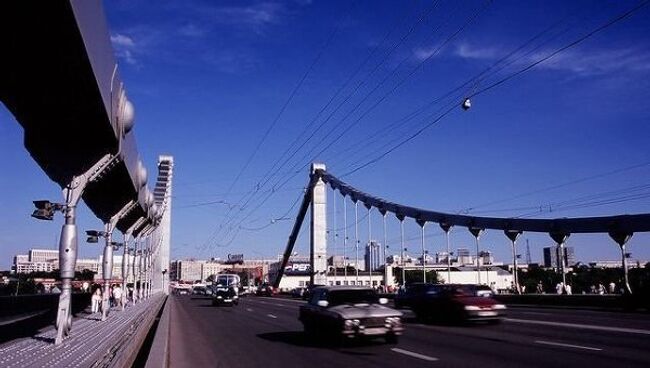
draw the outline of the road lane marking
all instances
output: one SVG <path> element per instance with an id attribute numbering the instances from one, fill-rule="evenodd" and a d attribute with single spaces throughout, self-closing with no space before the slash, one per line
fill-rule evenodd
<path id="1" fill-rule="evenodd" d="M 529 312 L 517 311 L 516 313 L 522 314 L 537 315 L 550 315 L 550 313 L 538 312 Z"/>
<path id="2" fill-rule="evenodd" d="M 503 320 L 505 321 L 517 323 L 532 324 L 573 328 L 603 331 L 637 334 L 650 335 L 650 330 L 627 328 L 616 327 L 600 326 L 560 322 L 540 321 L 520 319 L 506 318 Z"/>
<path id="3" fill-rule="evenodd" d="M 303 300 L 291 299 L 282 298 L 264 297 L 256 297 L 259 298 L 268 299 L 270 300 L 288 302 L 304 304 L 307 302 Z M 259 301 L 263 303 L 265 302 L 261 301 Z"/>
<path id="4" fill-rule="evenodd" d="M 252 312 L 254 310 L 250 308 L 246 308 L 246 309 L 248 312 Z"/>
<path id="5" fill-rule="evenodd" d="M 392 351 L 409 356 L 428 361 L 438 361 L 438 358 L 425 355 L 398 348 L 391 348 Z"/>
<path id="6" fill-rule="evenodd" d="M 275 319 L 277 319 L 277 316 L 276 316 L 272 314 L 267 314 L 268 317 Z"/>
<path id="7" fill-rule="evenodd" d="M 596 351 L 602 351 L 603 349 L 585 346 L 575 345 L 563 343 L 553 342 L 550 341 L 536 340 L 535 343 L 539 344 L 555 346 L 567 347 L 581 349 Z"/>

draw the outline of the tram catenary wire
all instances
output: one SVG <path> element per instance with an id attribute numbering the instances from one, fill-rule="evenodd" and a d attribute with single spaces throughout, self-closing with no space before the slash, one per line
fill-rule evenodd
<path id="1" fill-rule="evenodd" d="M 373 70 L 367 76 L 368 79 L 388 58 L 404 41 L 414 30 L 416 26 L 420 23 L 425 19 L 425 15 L 423 14 L 413 26 L 409 30 L 391 49 L 384 57 L 381 62 L 377 64 Z M 364 81 L 355 88 L 355 89 L 339 106 L 336 111 L 342 106 L 344 102 L 362 86 L 366 82 Z M 251 195 L 241 207 L 245 207 L 255 195 Z M 431 7 L 429 11 L 425 13 L 427 16 L 435 7 Z M 268 176 L 270 178 L 274 177 L 277 173 L 274 173 Z M 332 113 L 325 122 L 326 122 L 334 115 Z M 288 161 L 286 160 L 281 166 L 282 168 Z M 291 177 L 295 177 L 299 171 L 298 171 Z M 268 179 L 262 185 L 266 184 L 269 180 Z M 277 169 L 280 170 L 280 168 Z"/>
<path id="2" fill-rule="evenodd" d="M 601 31 L 606 28 L 630 15 L 635 11 L 646 5 L 648 1 L 646 1 L 629 11 L 614 19 L 570 44 L 548 55 L 525 68 L 522 69 L 517 72 L 512 74 L 504 79 L 478 91 L 471 96 L 474 96 L 505 82 L 507 80 L 526 71 L 531 69 L 536 65 L 567 49 L 576 45 L 596 33 Z M 394 147 L 390 151 L 385 153 L 362 166 L 365 167 L 379 160 L 384 157 L 398 147 Z M 415 137 L 411 135 L 406 141 L 402 141 L 398 146 L 400 146 Z M 430 124 L 420 129 L 420 132 L 415 134 L 418 135 L 431 124 Z M 355 171 L 359 169 L 358 167 Z"/>

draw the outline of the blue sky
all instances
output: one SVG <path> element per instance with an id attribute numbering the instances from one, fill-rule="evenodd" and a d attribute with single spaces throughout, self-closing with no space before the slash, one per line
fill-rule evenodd
<path id="1" fill-rule="evenodd" d="M 334 175 L 343 175 L 373 160 L 453 106 L 457 108 L 382 159 L 342 178 L 357 188 L 392 201 L 428 209 L 488 216 L 571 217 L 650 212 L 650 124 L 650 21 L 650 5 L 512 79 L 473 97 L 470 111 L 460 109 L 461 97 L 473 94 L 539 60 L 638 5 L 639 1 L 495 1 L 356 1 L 221 2 L 192 0 L 183 2 L 107 1 L 104 5 L 123 80 L 136 109 L 137 144 L 151 173 L 160 153 L 175 156 L 172 244 L 173 257 L 224 257 L 230 253 L 243 253 L 248 258 L 275 257 L 283 251 L 298 206 L 291 208 L 307 182 L 309 160 L 323 161 Z M 22 144 L 22 130 L 5 109 L 0 107 L 1 203 L 5 210 L 0 215 L 0 268 L 7 269 L 14 254 L 36 247 L 54 247 L 62 219 L 47 223 L 29 218 L 32 199 L 59 199 L 61 194 L 33 162 Z M 617 259 L 619 250 L 606 235 L 575 235 L 568 240 L 580 260 Z M 510 250 L 508 240 L 498 231 L 488 231 L 481 239 L 481 245 L 506 262 Z M 634 258 L 650 260 L 650 235 L 637 233 L 628 244 Z M 342 254 L 343 201 L 336 195 L 337 215 L 330 206 L 330 226 L 336 216 L 338 240 L 330 249 Z M 546 234 L 523 234 L 529 240 L 533 261 L 541 261 L 541 248 L 553 244 Z M 445 247 L 439 228 L 426 227 L 427 247 L 432 253 Z M 452 248 L 473 246 L 473 239 L 465 229 L 453 229 Z M 419 227 L 409 222 L 406 227 L 409 251 L 419 249 Z M 397 249 L 398 221 L 388 218 L 388 241 L 392 249 Z M 82 208 L 79 229 L 99 228 L 101 224 Z M 93 257 L 100 253 L 96 245 L 79 244 L 81 257 Z M 308 254 L 308 227 L 304 227 L 296 251 Z M 382 232 L 380 215 L 371 214 L 373 237 Z M 437 104 L 426 105 L 466 82 L 471 82 Z M 360 240 L 367 241 L 367 219 L 360 222 Z M 305 144 L 283 165 L 286 150 Z M 482 80 L 474 77 L 501 60 Z M 352 206 L 348 203 L 348 226 L 352 226 Z M 254 196 L 245 208 L 241 208 L 251 190 Z M 305 140 L 320 123 L 323 127 Z M 424 112 L 407 121 L 414 111 Z"/>

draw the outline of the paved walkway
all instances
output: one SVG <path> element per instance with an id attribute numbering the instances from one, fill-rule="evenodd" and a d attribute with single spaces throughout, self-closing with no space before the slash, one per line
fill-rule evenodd
<path id="1" fill-rule="evenodd" d="M 163 296 L 159 294 L 145 301 L 129 307 L 123 311 L 119 308 L 113 308 L 106 321 L 101 322 L 101 313 L 89 314 L 81 313 L 73 322 L 71 334 L 61 345 L 54 345 L 56 331 L 53 326 L 45 329 L 34 336 L 10 341 L 0 345 L 0 368 L 25 367 L 41 367 L 45 368 L 60 367 L 90 367 L 101 361 L 108 361 L 121 346 L 129 342 L 129 338 L 143 320 L 145 315 L 151 312 L 151 308 L 159 304 Z"/>

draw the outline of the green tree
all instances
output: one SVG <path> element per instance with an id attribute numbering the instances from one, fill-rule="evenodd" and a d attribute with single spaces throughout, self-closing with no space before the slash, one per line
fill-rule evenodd
<path id="1" fill-rule="evenodd" d="M 423 281 L 422 270 L 406 270 L 405 275 L 406 280 L 406 284 L 421 282 Z M 435 270 L 427 271 L 426 276 L 427 283 L 441 283 L 442 281 L 438 274 Z M 401 268 L 396 267 L 394 270 L 394 276 L 396 280 L 399 285 L 403 285 L 402 274 Z"/>

